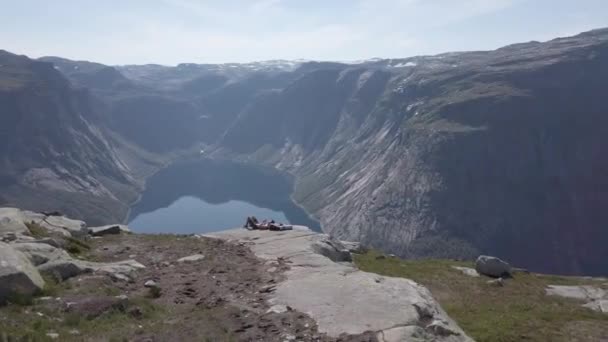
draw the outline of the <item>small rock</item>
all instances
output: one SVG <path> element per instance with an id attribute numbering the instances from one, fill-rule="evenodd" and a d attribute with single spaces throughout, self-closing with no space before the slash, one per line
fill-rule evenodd
<path id="1" fill-rule="evenodd" d="M 324 237 L 317 241 L 313 242 L 311 246 L 313 250 L 317 253 L 326 257 L 335 262 L 352 262 L 352 256 L 350 252 L 341 242 L 330 237 Z"/>
<path id="2" fill-rule="evenodd" d="M 270 273 L 274 273 L 278 270 L 277 269 L 276 267 L 272 267 L 268 269 L 268 272 Z"/>
<path id="3" fill-rule="evenodd" d="M 158 287 L 158 284 L 153 280 L 149 280 L 145 282 L 144 286 L 147 288 Z"/>
<path id="4" fill-rule="evenodd" d="M 504 282 L 503 278 L 499 278 L 495 279 L 487 281 L 487 285 L 488 284 L 493 286 L 502 287 L 504 286 Z"/>
<path id="5" fill-rule="evenodd" d="M 274 305 L 266 312 L 269 313 L 275 313 L 280 314 L 288 311 L 288 310 L 287 306 L 283 305 Z"/>
<path id="6" fill-rule="evenodd" d="M 184 262 L 194 262 L 202 260 L 206 257 L 205 256 L 201 254 L 197 254 L 193 255 L 181 258 L 176 261 L 181 263 Z"/>
<path id="7" fill-rule="evenodd" d="M 59 334 L 54 332 L 49 332 L 45 334 L 47 335 L 45 336 L 49 337 L 49 338 L 54 340 L 59 338 Z"/>
<path id="8" fill-rule="evenodd" d="M 17 240 L 17 234 L 13 232 L 8 232 L 10 233 L 6 233 L 3 237 L 3 241 L 9 242 Z"/>
<path id="9" fill-rule="evenodd" d="M 474 269 L 473 268 L 456 266 L 451 266 L 452 268 L 457 270 L 468 276 L 474 277 L 478 277 L 480 276 L 478 272 Z"/>

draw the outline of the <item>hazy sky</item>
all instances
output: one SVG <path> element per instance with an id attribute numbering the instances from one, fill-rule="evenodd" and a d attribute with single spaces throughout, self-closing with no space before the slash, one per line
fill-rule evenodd
<path id="1" fill-rule="evenodd" d="M 182 62 L 239 62 L 275 59 L 356 60 L 374 57 L 403 57 L 459 50 L 492 49 L 511 43 L 533 40 L 546 40 L 608 25 L 608 0 L 216 0 L 0 0 L 0 49 L 36 57 L 51 55 L 102 62 L 108 64 L 132 64 L 155 63 L 172 65 Z"/>

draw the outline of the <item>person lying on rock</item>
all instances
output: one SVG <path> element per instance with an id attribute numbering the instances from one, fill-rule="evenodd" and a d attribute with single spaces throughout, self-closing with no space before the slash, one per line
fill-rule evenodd
<path id="1" fill-rule="evenodd" d="M 273 220 L 268 221 L 264 220 L 260 223 L 255 216 L 251 216 L 253 217 L 248 217 L 246 223 L 243 227 L 252 230 L 268 230 L 275 231 L 290 230 L 294 228 L 290 225 L 285 225 L 281 223 L 277 223 Z"/>

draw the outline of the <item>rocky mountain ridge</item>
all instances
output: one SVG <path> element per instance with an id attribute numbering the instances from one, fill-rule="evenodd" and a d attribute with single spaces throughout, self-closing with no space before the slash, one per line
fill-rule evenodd
<path id="1" fill-rule="evenodd" d="M 608 144 L 601 129 L 607 119 L 602 93 L 607 81 L 608 30 L 604 29 L 542 43 L 535 42 L 511 45 L 494 51 L 453 53 L 402 59 L 368 61 L 357 64 L 308 62 L 291 69 L 223 68 L 186 64 L 175 67 L 145 66 L 113 67 L 48 58 L 74 86 L 88 88 L 99 128 L 118 151 L 112 165 L 126 164 L 130 195 L 147 175 L 180 151 L 204 147 L 206 158 L 224 158 L 276 168 L 295 175 L 294 199 L 320 220 L 327 232 L 342 239 L 358 241 L 406 257 L 426 256 L 468 258 L 486 251 L 535 270 L 572 274 L 604 274 L 608 232 L 603 228 L 608 219 L 603 208 L 608 200 L 605 177 L 608 166 L 600 154 Z M 137 177 L 133 169 L 148 170 Z M 127 145 L 129 153 L 120 153 Z"/>

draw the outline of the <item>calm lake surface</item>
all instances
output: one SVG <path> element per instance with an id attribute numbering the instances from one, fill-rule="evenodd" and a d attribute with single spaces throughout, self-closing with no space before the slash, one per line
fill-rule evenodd
<path id="1" fill-rule="evenodd" d="M 140 201 L 132 207 L 129 219 L 129 226 L 133 231 L 141 233 L 175 233 L 182 234 L 214 232 L 243 226 L 247 216 L 255 216 L 259 219 L 273 219 L 278 222 L 305 225 L 320 232 L 320 226 L 318 222 L 310 218 L 306 212 L 291 201 L 292 181 L 279 171 L 225 161 L 203 160 L 194 162 L 179 163 L 161 171 L 150 179 Z"/>

